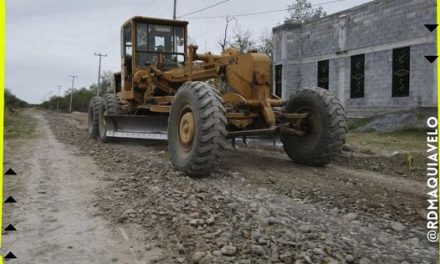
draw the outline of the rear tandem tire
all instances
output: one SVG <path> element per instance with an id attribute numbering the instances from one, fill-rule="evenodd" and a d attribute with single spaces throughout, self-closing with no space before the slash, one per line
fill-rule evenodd
<path id="1" fill-rule="evenodd" d="M 99 111 L 102 99 L 99 97 L 92 97 L 89 103 L 88 112 L 88 133 L 91 138 L 97 138 L 99 135 Z"/>
<path id="2" fill-rule="evenodd" d="M 219 157 L 220 150 L 224 147 L 226 134 L 226 126 L 227 120 L 225 116 L 225 109 L 223 105 L 223 100 L 220 95 L 214 87 L 204 82 L 197 81 L 184 83 L 176 93 L 168 121 L 168 148 L 174 168 L 190 176 L 202 176 L 207 175 L 214 169 Z"/>
<path id="3" fill-rule="evenodd" d="M 304 121 L 304 125 L 307 129 L 306 135 L 302 136 L 298 136 L 290 134 L 281 134 L 281 140 L 285 151 L 290 158 L 295 162 L 315 166 L 322 166 L 329 163 L 336 155 L 340 153 L 345 142 L 347 130 L 347 122 L 344 110 L 337 97 L 336 97 L 328 91 L 324 89 L 316 87 L 317 88 L 304 89 L 299 91 L 291 98 L 287 102 L 284 110 L 289 113 L 309 113 L 310 117 Z"/>
<path id="4" fill-rule="evenodd" d="M 110 138 L 106 136 L 106 129 L 104 115 L 120 115 L 122 112 L 121 104 L 119 99 L 116 95 L 112 94 L 106 94 L 103 98 L 99 110 L 99 137 L 100 141 L 104 143 L 108 142 Z"/>

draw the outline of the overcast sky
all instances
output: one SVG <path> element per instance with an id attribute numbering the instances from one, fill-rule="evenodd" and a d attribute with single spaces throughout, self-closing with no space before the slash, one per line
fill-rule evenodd
<path id="1" fill-rule="evenodd" d="M 6 53 L 6 87 L 19 97 L 31 103 L 39 103 L 51 91 L 57 91 L 57 85 L 62 85 L 62 93 L 71 87 L 70 73 L 80 76 L 75 81 L 75 87 L 87 87 L 97 82 L 98 57 L 93 56 L 94 52 L 108 53 L 108 57 L 103 58 L 102 70 L 120 71 L 119 37 L 121 24 L 132 16 L 148 16 L 166 18 L 172 18 L 173 0 L 25 0 L 7 0 Z M 223 34 L 225 23 L 225 18 L 206 18 L 208 17 L 248 13 L 286 8 L 293 0 L 264 1 L 260 0 L 230 0 L 224 3 L 202 12 L 182 18 L 182 20 L 190 20 L 189 29 L 190 38 L 199 45 L 199 50 L 203 51 L 207 50 L 218 52 L 220 48 L 217 43 Z M 238 26 L 243 30 L 250 30 L 257 38 L 266 30 L 271 32 L 271 28 L 284 22 L 287 11 L 260 15 L 237 17 L 237 24 L 233 23 L 231 27 L 231 34 Z M 177 9 L 178 16 L 221 2 L 221 0 L 178 0 Z M 369 1 L 371 0 L 343 0 L 321 6 L 329 13 L 334 13 Z M 314 4 L 321 4 L 332 0 L 310 0 Z"/>

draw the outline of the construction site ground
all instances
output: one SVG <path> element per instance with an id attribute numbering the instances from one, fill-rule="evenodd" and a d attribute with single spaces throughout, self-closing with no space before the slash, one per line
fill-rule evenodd
<path id="1" fill-rule="evenodd" d="M 18 203 L 4 205 L 4 226 L 12 222 L 18 231 L 3 233 L 3 253 L 11 251 L 18 257 L 10 263 L 252 263 L 437 263 L 437 245 L 426 240 L 426 179 L 423 133 L 412 132 L 387 134 L 369 133 L 350 133 L 342 155 L 326 167 L 313 167 L 292 163 L 278 144 L 274 146 L 269 142 L 250 141 L 247 147 L 237 139 L 237 150 L 229 148 L 223 151 L 218 169 L 208 177 L 190 178 L 174 171 L 167 154 L 167 142 L 140 140 L 117 140 L 104 144 L 89 138 L 87 132 L 87 117 L 85 113 L 62 114 L 33 109 L 19 113 L 35 126 L 34 131 L 5 139 L 5 167 L 14 169 L 19 175 L 5 177 L 3 197 L 13 196 Z"/>

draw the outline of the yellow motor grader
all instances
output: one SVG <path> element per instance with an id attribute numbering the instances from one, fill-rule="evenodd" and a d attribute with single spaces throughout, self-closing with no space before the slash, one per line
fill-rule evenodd
<path id="1" fill-rule="evenodd" d="M 121 31 L 121 71 L 113 75 L 113 93 L 91 99 L 88 116 L 88 131 L 90 136 L 105 142 L 114 137 L 168 140 L 168 150 L 175 169 L 192 176 L 205 175 L 212 171 L 220 157 L 226 139 L 267 134 L 279 134 L 287 155 L 295 162 L 318 166 L 326 164 L 341 150 L 345 140 L 347 128 L 344 110 L 338 99 L 326 90 L 317 87 L 300 90 L 286 102 L 271 93 L 271 60 L 267 55 L 252 52 L 242 53 L 233 48 L 227 49 L 219 55 L 208 53 L 201 54 L 197 52 L 197 45 L 188 45 L 187 21 L 181 21 L 142 17 L 133 17 L 123 24 Z"/>

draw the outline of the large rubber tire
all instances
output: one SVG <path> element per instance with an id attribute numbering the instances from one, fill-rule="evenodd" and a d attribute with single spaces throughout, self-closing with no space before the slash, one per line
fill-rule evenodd
<path id="1" fill-rule="evenodd" d="M 104 115 L 120 115 L 122 112 L 121 104 L 119 99 L 116 95 L 112 94 L 106 94 L 103 98 L 100 106 L 99 113 L 99 137 L 100 141 L 104 143 L 109 141 L 109 139 L 106 135 L 106 131 Z"/>
<path id="2" fill-rule="evenodd" d="M 314 166 L 322 166 L 329 163 L 334 157 L 340 153 L 345 142 L 347 130 L 347 121 L 343 107 L 338 99 L 327 90 L 320 88 L 311 88 L 298 91 L 294 96 L 287 101 L 284 110 L 289 113 L 309 113 L 310 117 L 305 120 L 302 127 L 306 130 L 305 136 L 298 136 L 290 134 L 282 134 L 281 139 L 284 149 L 287 154 L 294 162 L 306 164 Z"/>
<path id="3" fill-rule="evenodd" d="M 174 168 L 190 176 L 204 176 L 213 171 L 219 159 L 219 153 L 224 146 L 227 132 L 226 127 L 227 120 L 225 117 L 225 110 L 221 96 L 214 87 L 207 83 L 198 81 L 196 82 L 188 82 L 182 85 L 176 93 L 168 121 L 168 148 Z M 188 115 L 192 117 L 194 127 L 191 139 L 188 139 L 186 144 L 181 133 L 183 122 Z"/>
<path id="4" fill-rule="evenodd" d="M 101 98 L 99 97 L 92 97 L 89 103 L 88 112 L 88 133 L 91 138 L 97 138 L 99 135 L 99 111 L 101 102 Z"/>

